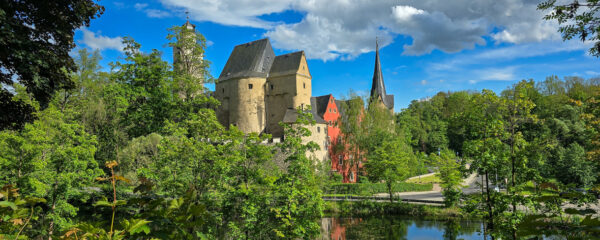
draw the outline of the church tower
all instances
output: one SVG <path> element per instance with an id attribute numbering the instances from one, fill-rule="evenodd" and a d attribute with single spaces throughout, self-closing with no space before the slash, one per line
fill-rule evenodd
<path id="1" fill-rule="evenodd" d="M 376 48 L 375 65 L 370 96 L 370 100 L 369 105 L 373 104 L 382 105 L 393 113 L 394 109 L 394 95 L 387 95 L 381 70 L 381 67 L 378 47 L 378 43 L 376 40 Z"/>
<path id="2" fill-rule="evenodd" d="M 175 73 L 180 74 L 187 74 L 193 78 L 194 80 L 202 85 L 204 81 L 203 66 L 203 50 L 198 41 L 198 37 L 196 31 L 196 26 L 190 22 L 188 17 L 187 21 L 181 27 L 180 31 L 177 32 L 178 36 L 176 36 L 177 40 L 176 44 L 173 47 L 173 64 Z"/>

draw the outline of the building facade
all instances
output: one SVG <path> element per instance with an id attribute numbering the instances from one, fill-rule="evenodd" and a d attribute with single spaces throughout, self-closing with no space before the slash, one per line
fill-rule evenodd
<path id="1" fill-rule="evenodd" d="M 311 106 L 312 80 L 304 52 L 302 51 L 276 56 L 268 38 L 255 41 L 238 45 L 233 50 L 227 62 L 216 83 L 214 95 L 221 103 L 216 116 L 225 127 L 235 126 L 243 132 L 248 133 L 252 132 L 271 134 L 273 138 L 282 138 L 284 133 L 280 122 L 289 123 L 295 122 L 296 109 Z M 326 124 L 322 119 L 313 114 L 316 122 L 316 126 L 309 126 L 313 134 L 305 141 L 312 140 L 320 146 L 321 150 L 313 153 L 314 157 L 321 161 L 327 158 L 326 149 Z"/>

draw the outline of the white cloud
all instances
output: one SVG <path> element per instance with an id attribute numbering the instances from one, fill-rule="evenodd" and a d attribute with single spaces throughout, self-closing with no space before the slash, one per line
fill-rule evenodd
<path id="1" fill-rule="evenodd" d="M 137 11 L 141 11 L 145 13 L 146 13 L 147 16 L 151 18 L 163 18 L 171 16 L 171 13 L 170 13 L 166 11 L 155 9 L 149 9 L 147 3 L 136 3 L 135 5 L 134 3 L 134 7 Z"/>
<path id="2" fill-rule="evenodd" d="M 123 51 L 124 45 L 122 42 L 122 38 L 118 36 L 113 38 L 105 36 L 100 35 L 88 30 L 89 29 L 82 28 L 83 36 L 82 43 L 86 46 L 92 49 L 100 49 L 98 50 L 112 49 L 120 51 Z"/>
<path id="3" fill-rule="evenodd" d="M 172 15 L 168 12 L 160 10 L 154 9 L 147 9 L 144 11 L 148 17 L 153 18 L 163 18 L 171 16 Z"/>
<path id="4" fill-rule="evenodd" d="M 134 6 L 135 9 L 139 11 L 142 10 L 148 6 L 148 4 L 146 3 L 135 3 Z"/>
<path id="5" fill-rule="evenodd" d="M 587 74 L 585 75 L 592 76 L 600 76 L 600 72 L 590 70 L 585 72 Z"/>
<path id="6" fill-rule="evenodd" d="M 486 44 L 485 36 L 495 43 L 534 43 L 560 39 L 556 22 L 542 20 L 544 13 L 535 9 L 539 1 L 531 0 L 423 0 L 419 1 L 401 0 L 235 0 L 160 0 L 162 4 L 172 11 L 188 10 L 192 19 L 198 21 L 209 21 L 225 25 L 250 27 L 267 29 L 265 36 L 270 37 L 275 47 L 285 50 L 305 50 L 308 58 L 330 60 L 338 58 L 349 59 L 366 52 L 374 50 L 374 37 L 378 36 L 383 39 L 382 46 L 389 45 L 398 34 L 412 37 L 412 43 L 404 45 L 404 55 L 418 55 L 427 54 L 436 49 L 446 52 L 452 53 Z M 294 10 L 304 15 L 300 22 L 287 23 L 264 20 L 260 16 Z"/>
<path id="7" fill-rule="evenodd" d="M 479 78 L 476 80 L 471 80 L 470 83 L 475 83 L 481 81 L 510 81 L 517 80 L 517 78 L 515 74 L 516 66 L 508 66 L 510 67 L 500 68 L 489 68 L 473 71 L 477 74 L 475 75 Z"/>

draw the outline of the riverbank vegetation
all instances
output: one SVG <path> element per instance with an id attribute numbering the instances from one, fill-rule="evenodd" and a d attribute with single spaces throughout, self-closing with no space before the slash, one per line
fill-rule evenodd
<path id="1" fill-rule="evenodd" d="M 438 218 L 465 218 L 475 216 L 485 220 L 484 234 L 503 239 L 530 236 L 533 231 L 585 238 L 596 234 L 600 222 L 592 205 L 598 201 L 594 192 L 600 191 L 600 79 L 551 76 L 541 81 L 523 80 L 498 93 L 489 90 L 475 91 L 441 92 L 428 99 L 416 100 L 396 115 L 372 101 L 352 94 L 342 107 L 345 116 L 340 122 L 345 150 L 353 155 L 345 164 L 364 167 L 355 185 L 333 184 L 336 175 L 330 172 L 328 162 L 319 165 L 305 154 L 318 146 L 313 143 L 303 143 L 301 139 L 312 134 L 304 127 L 314 123 L 308 109 L 298 109 L 298 121 L 293 125 L 285 125 L 285 141 L 275 144 L 265 144 L 271 136 L 243 133 L 234 126 L 223 126 L 217 121 L 215 110 L 219 104 L 199 82 L 215 81 L 208 73 L 209 60 L 198 66 L 201 77 L 189 72 L 185 65 L 167 63 L 159 50 L 142 51 L 141 44 L 130 38 L 124 38 L 124 57 L 104 69 L 100 65 L 101 54 L 81 49 L 73 59 L 66 53 L 73 48 L 73 32 L 103 12 L 94 1 L 74 0 L 57 9 L 73 16 L 48 21 L 71 19 L 68 23 L 58 24 L 66 29 L 31 28 L 21 35 L 5 41 L 13 44 L 3 56 L 21 56 L 19 60 L 2 65 L 2 90 L 0 94 L 0 238 L 15 239 L 157 239 L 308 239 L 319 234 L 319 220 L 323 212 L 345 214 L 400 214 Z M 411 205 L 395 202 L 392 192 L 430 190 L 431 184 L 403 183 L 407 178 L 430 171 L 438 171 L 446 207 Z M 346 194 L 367 195 L 375 193 L 389 193 L 390 202 L 323 202 L 322 194 Z M 200 58 L 206 45 L 202 36 L 183 27 L 172 27 L 168 38 L 172 46 L 181 47 L 176 40 L 193 33 L 196 41 L 183 41 L 194 48 L 192 59 Z M 461 195 L 460 180 L 473 172 L 481 178 L 481 192 L 470 196 Z M 5 28 L 32 26 L 29 22 L 13 22 Z M 42 41 L 30 36 L 47 36 Z M 38 13 L 19 10 L 24 15 Z M 33 9 L 23 4 L 19 9 Z M 29 1 L 12 1 L 17 5 Z"/>

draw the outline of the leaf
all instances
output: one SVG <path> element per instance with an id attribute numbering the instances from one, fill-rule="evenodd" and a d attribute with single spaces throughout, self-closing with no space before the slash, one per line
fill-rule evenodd
<path id="1" fill-rule="evenodd" d="M 111 169 L 119 165 L 118 164 L 116 161 L 109 161 L 111 162 L 106 162 L 105 165 L 107 168 Z"/>
<path id="2" fill-rule="evenodd" d="M 77 233 L 77 232 L 81 230 L 77 228 L 73 228 L 71 229 L 64 234 L 63 237 L 68 237 L 72 235 Z"/>
<path id="3" fill-rule="evenodd" d="M 17 209 L 17 205 L 15 203 L 7 201 L 0 201 L 0 207 L 9 207 L 13 210 L 16 210 Z"/>
<path id="4" fill-rule="evenodd" d="M 15 225 L 23 225 L 23 220 L 20 218 L 16 218 L 18 219 L 13 219 L 10 221 L 14 224 L 13 225 L 17 226 Z"/>
<path id="5" fill-rule="evenodd" d="M 130 183 L 131 181 L 131 180 L 119 175 L 115 175 L 114 178 L 118 181 L 123 181 L 127 183 Z"/>
<path id="6" fill-rule="evenodd" d="M 146 225 L 151 222 L 144 219 L 132 219 L 131 222 L 127 223 L 129 224 L 128 229 L 127 229 L 130 234 L 134 234 L 138 233 L 143 232 L 146 234 L 148 234 L 150 232 L 150 228 Z"/>
<path id="7" fill-rule="evenodd" d="M 113 204 L 105 200 L 101 200 L 96 202 L 92 205 L 95 206 L 100 206 L 109 207 L 113 207 Z"/>
<path id="8" fill-rule="evenodd" d="M 115 204 L 115 206 L 125 205 L 127 202 L 126 200 L 117 200 Z"/>

